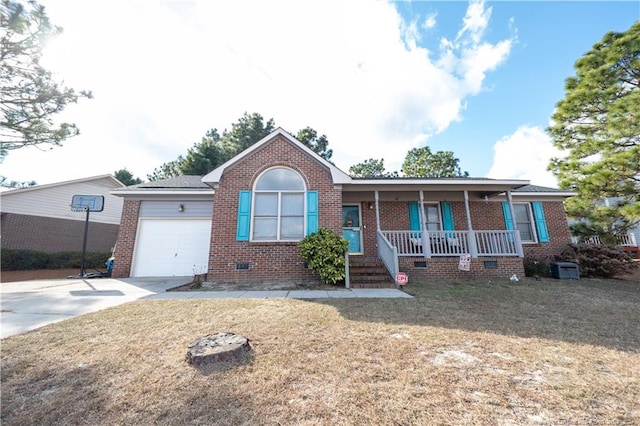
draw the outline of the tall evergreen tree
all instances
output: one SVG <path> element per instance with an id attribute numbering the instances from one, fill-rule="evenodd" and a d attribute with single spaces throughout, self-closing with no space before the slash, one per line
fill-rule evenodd
<path id="1" fill-rule="evenodd" d="M 64 86 L 54 80 L 51 73 L 40 64 L 46 40 L 61 33 L 62 29 L 52 24 L 45 12 L 45 8 L 34 1 L 24 1 L 2 0 L 0 7 L 0 27 L 2 31 L 0 38 L 0 109 L 3 113 L 0 117 L 0 158 L 6 156 L 8 151 L 34 145 L 58 146 L 66 139 L 79 133 L 77 126 L 71 123 L 54 124 L 54 117 L 63 110 L 68 104 L 77 102 L 79 97 L 91 97 L 91 93 L 84 91 L 77 93 L 72 89 Z"/>
<path id="2" fill-rule="evenodd" d="M 606 233 L 623 233 L 640 220 L 640 21 L 625 32 L 609 32 L 575 63 L 576 74 L 568 78 L 565 85 L 565 97 L 557 105 L 551 126 L 547 129 L 555 146 L 566 153 L 565 157 L 552 159 L 549 168 L 558 179 L 561 188 L 576 191 L 578 195 L 568 200 L 566 205 L 569 215 L 580 218 L 586 218 L 592 225 Z M 605 199 L 611 201 L 608 206 L 601 202 Z"/>
<path id="3" fill-rule="evenodd" d="M 370 158 L 361 163 L 355 164 L 349 168 L 349 176 L 356 178 L 387 178 L 398 177 L 398 171 L 390 172 L 386 172 L 384 164 L 384 159 L 376 159 Z"/>
<path id="4" fill-rule="evenodd" d="M 204 175 L 243 151 L 274 131 L 276 127 L 273 118 L 265 122 L 263 117 L 257 113 L 250 114 L 245 112 L 243 116 L 231 125 L 231 130 L 226 130 L 220 135 L 217 129 L 213 128 L 208 131 L 199 143 L 195 143 L 188 151 L 186 156 L 182 156 L 155 169 L 153 173 L 146 177 L 151 181 L 182 175 Z M 297 132 L 297 138 L 320 156 L 329 161 L 332 155 L 332 150 L 328 148 L 328 138 L 324 135 L 318 136 L 317 130 L 307 127 Z"/>
<path id="5" fill-rule="evenodd" d="M 220 141 L 222 151 L 226 157 L 225 161 L 243 151 L 275 130 L 275 124 L 272 118 L 265 123 L 263 118 L 259 113 L 248 114 L 246 111 L 243 116 L 236 122 L 232 123 L 230 131 L 225 130 Z"/>
<path id="6" fill-rule="evenodd" d="M 307 146 L 327 161 L 331 162 L 331 158 L 333 153 L 333 149 L 328 149 L 328 140 L 325 134 L 318 137 L 317 131 L 310 127 L 306 127 L 306 128 L 299 130 L 295 137 L 298 140 Z"/>
<path id="7" fill-rule="evenodd" d="M 142 180 L 139 178 L 134 178 L 133 174 L 125 168 L 114 172 L 114 177 L 126 186 L 134 185 L 142 183 Z"/>
<path id="8" fill-rule="evenodd" d="M 428 146 L 411 149 L 406 156 L 402 166 L 402 172 L 407 177 L 431 178 L 464 177 L 468 176 L 468 172 L 462 172 L 459 166 L 459 159 L 454 157 L 452 151 L 437 151 L 434 155 Z"/>

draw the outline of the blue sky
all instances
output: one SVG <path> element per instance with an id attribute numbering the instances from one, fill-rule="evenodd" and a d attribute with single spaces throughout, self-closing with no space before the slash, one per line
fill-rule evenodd
<path id="1" fill-rule="evenodd" d="M 459 145 L 462 149 L 453 149 L 465 170 L 469 170 L 472 175 L 483 176 L 489 172 L 494 157 L 487 152 L 487 147 L 493 147 L 497 141 L 514 133 L 520 126 L 529 126 L 543 129 L 547 126 L 556 103 L 564 97 L 564 80 L 575 73 L 574 63 L 609 31 L 626 31 L 640 16 L 640 2 L 547 2 L 541 1 L 515 2 L 491 2 L 486 4 L 493 9 L 488 39 L 508 37 L 517 28 L 517 39 L 508 57 L 495 71 L 487 75 L 482 93 L 469 99 L 461 121 L 452 123 L 446 131 L 436 135 L 427 142 L 435 150 L 447 150 Z M 459 15 L 464 3 L 433 4 L 421 2 L 408 5 L 408 9 L 440 10 L 437 17 Z M 455 29 L 455 22 L 449 21 L 450 25 Z M 522 160 L 514 157 L 515 162 Z"/>
<path id="2" fill-rule="evenodd" d="M 555 186 L 555 181 L 545 169 L 550 156 L 557 154 L 544 132 L 556 103 L 564 97 L 564 80 L 574 73 L 573 63 L 608 31 L 626 31 L 640 16 L 640 2 L 461 2 L 310 1 L 298 2 L 283 0 L 230 2 L 139 0 L 41 0 L 54 23 L 63 27 L 65 33 L 50 43 L 43 62 L 71 87 L 92 90 L 96 98 L 69 107 L 61 116 L 79 125 L 81 135 L 50 151 L 27 148 L 9 153 L 0 173 L 13 180 L 35 180 L 41 184 L 110 173 L 125 167 L 143 180 L 155 168 L 182 155 L 211 128 L 225 129 L 246 111 L 259 113 L 292 133 L 308 125 L 328 136 L 336 165 L 347 172 L 349 166 L 370 158 L 384 158 L 388 170 L 398 170 L 408 149 L 428 145 L 433 150 L 451 150 L 460 160 L 460 166 L 474 176 L 529 179 L 535 184 Z"/>

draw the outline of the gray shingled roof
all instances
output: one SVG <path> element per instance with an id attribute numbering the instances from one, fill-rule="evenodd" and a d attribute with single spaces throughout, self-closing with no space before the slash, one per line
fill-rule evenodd
<path id="1" fill-rule="evenodd" d="M 566 192 L 570 192 L 572 191 L 553 188 L 534 185 L 527 185 L 522 187 L 512 190 L 512 192 L 526 192 L 533 193 L 542 192 L 546 193 L 555 192 L 562 193 Z"/>
<path id="2" fill-rule="evenodd" d="M 121 190 L 133 190 L 146 189 L 150 190 L 171 189 L 193 190 L 206 189 L 212 189 L 201 181 L 202 176 L 187 175 L 185 176 L 180 176 L 154 181 L 147 182 L 122 188 Z M 511 192 L 528 193 L 554 193 L 552 192 L 562 193 L 568 191 L 559 189 L 534 185 L 526 185 L 516 189 Z M 448 178 L 446 179 L 467 180 L 494 180 L 489 178 L 482 178 L 458 177 L 456 178 Z M 410 178 L 396 177 L 391 180 L 402 180 Z M 376 180 L 375 178 L 371 179 L 367 178 L 366 180 Z M 429 179 L 437 180 L 437 178 L 431 178 Z M 360 180 L 357 177 L 353 180 Z"/>
<path id="3" fill-rule="evenodd" d="M 126 189 L 201 189 L 211 189 L 210 187 L 201 181 L 202 176 L 189 175 L 185 175 L 154 181 L 146 182 L 139 184 L 126 187 Z"/>
<path id="4" fill-rule="evenodd" d="M 459 176 L 451 177 L 429 177 L 421 178 L 401 176 L 397 176 L 395 177 L 368 177 L 364 178 L 360 177 L 352 177 L 351 179 L 355 181 L 362 180 L 393 180 L 397 181 L 408 180 L 416 180 L 420 179 L 431 180 L 458 180 L 462 181 L 467 180 L 485 180 L 490 181 L 495 179 L 484 177 L 463 177 Z"/>

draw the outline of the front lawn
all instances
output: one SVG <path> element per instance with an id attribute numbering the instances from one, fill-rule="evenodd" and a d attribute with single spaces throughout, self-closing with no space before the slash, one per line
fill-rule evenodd
<path id="1" fill-rule="evenodd" d="M 234 299 L 171 301 L 138 301 L 2 340 L 2 425 L 45 424 L 284 424 L 291 425 L 342 424 L 496 424 L 500 425 L 581 424 L 640 424 L 640 283 L 596 280 L 567 281 L 526 279 L 517 283 L 488 281 L 409 284 L 406 288 L 416 299 L 339 299 L 306 301 L 286 299 Z M 248 336 L 255 352 L 249 362 L 206 374 L 189 366 L 184 360 L 188 344 L 204 335 L 224 331 Z"/>

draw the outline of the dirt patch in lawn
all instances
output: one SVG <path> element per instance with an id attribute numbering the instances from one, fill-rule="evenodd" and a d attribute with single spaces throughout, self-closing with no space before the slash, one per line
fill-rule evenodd
<path id="1" fill-rule="evenodd" d="M 406 289 L 415 299 L 346 299 L 305 301 L 289 299 L 146 300 L 130 303 L 52 325 L 2 341 L 1 420 L 3 425 L 42 424 L 116 424 L 307 425 L 330 424 L 353 425 L 492 424 L 503 425 L 600 424 L 615 425 L 640 424 L 640 309 L 640 285 L 616 280 L 523 280 L 515 284 L 506 280 L 411 283 Z M 205 376 L 185 362 L 186 347 L 197 338 L 216 332 L 231 332 L 250 338 L 254 353 L 251 362 Z"/>

